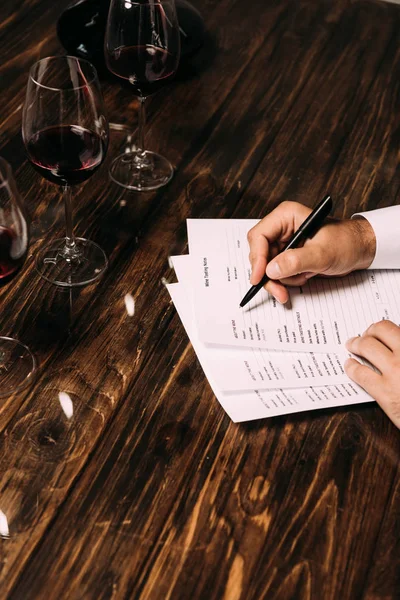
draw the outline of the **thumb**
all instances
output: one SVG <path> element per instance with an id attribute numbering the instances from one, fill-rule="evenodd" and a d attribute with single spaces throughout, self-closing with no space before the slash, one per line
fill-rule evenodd
<path id="1" fill-rule="evenodd" d="M 309 245 L 298 249 L 293 249 L 285 251 L 280 254 L 268 263 L 266 273 L 272 279 L 283 279 L 307 272 L 308 273 L 320 273 L 327 269 L 326 253 L 321 252 L 318 246 Z"/>

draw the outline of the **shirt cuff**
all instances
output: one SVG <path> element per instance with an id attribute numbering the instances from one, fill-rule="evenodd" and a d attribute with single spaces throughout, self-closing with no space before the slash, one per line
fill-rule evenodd
<path id="1" fill-rule="evenodd" d="M 355 214 L 353 216 L 361 216 L 368 220 L 374 231 L 376 238 L 376 251 L 374 259 L 369 268 L 370 269 L 400 269 L 400 205 L 393 206 Z"/>

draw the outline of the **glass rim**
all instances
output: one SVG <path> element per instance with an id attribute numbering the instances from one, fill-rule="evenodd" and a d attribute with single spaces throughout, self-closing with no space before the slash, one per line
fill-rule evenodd
<path id="1" fill-rule="evenodd" d="M 33 82 L 36 85 L 47 90 L 60 92 L 77 90 L 82 89 L 93 83 L 93 82 L 98 80 L 98 74 L 95 66 L 89 61 L 85 59 L 78 57 L 70 55 L 62 55 L 58 56 L 51 56 L 45 57 L 37 61 L 31 65 L 29 72 L 29 77 Z M 44 84 L 37 81 L 33 75 L 33 70 L 41 63 L 60 60 L 64 60 L 66 59 L 71 59 L 77 63 L 81 63 L 85 64 L 89 66 L 93 73 L 93 77 L 89 81 L 83 85 L 76 86 L 72 86 L 67 88 L 63 88 L 48 86 Z"/>

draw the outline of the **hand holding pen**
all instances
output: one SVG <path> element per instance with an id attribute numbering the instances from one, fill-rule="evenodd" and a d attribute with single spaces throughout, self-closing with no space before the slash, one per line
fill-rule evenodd
<path id="1" fill-rule="evenodd" d="M 344 275 L 354 270 L 366 268 L 371 264 L 375 254 L 375 235 L 368 221 L 360 217 L 341 221 L 332 219 L 325 222 L 311 238 L 305 239 L 302 248 L 283 250 L 312 212 L 309 208 L 296 202 L 282 202 L 282 203 L 249 231 L 250 259 L 252 266 L 251 284 L 256 285 L 265 274 L 270 278 L 265 287 L 280 303 L 284 303 L 290 298 L 286 286 L 303 286 L 309 278 L 319 274 L 330 276 Z M 273 257 L 267 264 L 267 257 Z"/>

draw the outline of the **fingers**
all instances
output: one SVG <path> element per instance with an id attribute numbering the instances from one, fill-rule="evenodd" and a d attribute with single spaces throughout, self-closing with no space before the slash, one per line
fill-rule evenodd
<path id="1" fill-rule="evenodd" d="M 265 273 L 270 244 L 266 236 L 262 234 L 260 230 L 256 228 L 261 224 L 259 224 L 250 230 L 247 235 L 250 248 L 249 258 L 252 268 L 252 273 L 250 279 L 250 283 L 253 285 L 257 285 Z"/>
<path id="2" fill-rule="evenodd" d="M 376 400 L 381 393 L 382 383 L 382 376 L 375 372 L 371 368 L 361 364 L 357 360 L 350 358 L 345 362 L 344 366 L 346 374 L 356 383 L 360 386 Z"/>
<path id="3" fill-rule="evenodd" d="M 307 207 L 297 202 L 286 201 L 281 203 L 270 213 L 265 217 L 255 226 L 249 231 L 248 238 L 251 247 L 253 243 L 259 236 L 265 237 L 270 243 L 280 241 L 287 242 L 293 234 L 309 215 L 312 211 Z"/>
<path id="4" fill-rule="evenodd" d="M 391 368 L 394 352 L 400 352 L 400 328 L 391 321 L 381 321 L 370 326 L 362 336 L 350 339 L 346 344 L 346 348 L 355 354 L 364 358 L 379 369 L 382 372 Z"/>
<path id="5" fill-rule="evenodd" d="M 386 369 L 391 360 L 393 353 L 381 342 L 371 335 L 365 334 L 363 336 L 350 339 L 346 344 L 346 348 L 351 352 L 367 360 L 382 372 Z"/>
<path id="6" fill-rule="evenodd" d="M 398 373 L 391 374 L 394 375 L 396 389 L 394 389 L 393 382 L 385 380 L 383 376 L 376 373 L 370 368 L 359 363 L 353 359 L 348 359 L 344 366 L 346 373 L 354 382 L 358 384 L 375 399 L 396 427 L 400 428 L 400 399 L 397 388 Z"/>
<path id="7" fill-rule="evenodd" d="M 311 211 L 310 209 L 298 203 L 292 202 L 282 202 L 278 207 L 269 214 L 248 232 L 248 240 L 250 248 L 250 254 L 249 256 L 252 267 L 252 273 L 250 281 L 253 285 L 257 284 L 264 274 L 267 264 L 267 260 L 270 254 L 270 246 L 275 242 L 281 243 L 289 240 L 300 224 L 304 221 Z"/>
<path id="8" fill-rule="evenodd" d="M 265 271 L 271 279 L 285 281 L 293 277 L 307 273 L 307 277 L 318 274 L 327 275 L 342 275 L 350 272 L 355 269 L 363 268 L 369 265 L 373 257 L 375 238 L 372 229 L 364 218 L 358 221 L 350 220 L 330 220 L 310 239 L 305 242 L 303 247 L 286 251 L 273 258 L 272 248 L 276 247 L 281 251 L 297 229 L 310 213 L 310 209 L 300 204 L 292 202 L 283 202 L 253 228 L 249 232 L 248 237 L 250 248 L 250 255 L 253 268 L 252 283 L 258 283 Z M 286 284 L 299 285 L 292 280 Z"/>
<path id="9" fill-rule="evenodd" d="M 285 278 L 280 281 L 280 282 L 286 286 L 291 286 L 300 287 L 306 284 L 308 280 L 305 275 L 306 274 L 302 274 L 300 275 L 294 276 L 289 278 Z"/>
<path id="10" fill-rule="evenodd" d="M 260 281 L 264 275 L 266 271 L 267 261 L 266 257 L 268 254 L 268 250 L 267 248 L 265 256 L 262 254 L 262 250 L 260 250 L 260 254 L 255 254 L 254 252 L 250 253 L 249 257 L 252 268 L 252 271 L 250 279 L 250 283 L 253 285 L 257 285 Z M 260 242 L 258 248 L 261 248 L 262 244 Z M 264 245 L 268 248 L 268 242 Z"/>
<path id="11" fill-rule="evenodd" d="M 306 245 L 301 248 L 293 250 L 288 250 L 280 254 L 268 263 L 267 270 L 267 274 L 270 278 L 282 280 L 301 274 L 308 273 L 323 273 L 326 269 L 328 265 L 327 260 L 327 253 L 319 246 L 315 244 L 313 245 Z"/>
<path id="12" fill-rule="evenodd" d="M 373 324 L 366 330 L 365 334 L 372 336 L 378 340 L 388 348 L 393 351 L 400 350 L 400 328 L 391 321 L 385 320 Z"/>
<path id="13" fill-rule="evenodd" d="M 400 378 L 400 327 L 389 321 L 381 321 L 370 326 L 362 337 L 350 339 L 345 346 L 351 351 L 366 359 L 381 371 L 377 373 L 367 366 L 362 365 L 352 358 L 345 362 L 345 370 L 349 377 L 367 391 L 379 404 L 396 426 L 400 428 L 400 394 L 398 382 Z"/>
<path id="14" fill-rule="evenodd" d="M 285 286 L 278 282 L 270 280 L 264 287 L 270 294 L 274 296 L 279 303 L 284 304 L 289 300 L 289 294 Z"/>

